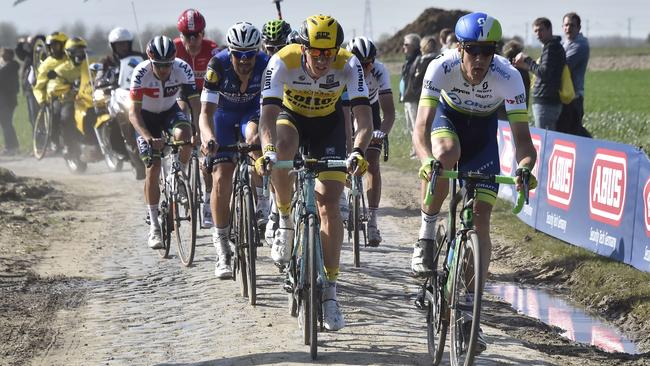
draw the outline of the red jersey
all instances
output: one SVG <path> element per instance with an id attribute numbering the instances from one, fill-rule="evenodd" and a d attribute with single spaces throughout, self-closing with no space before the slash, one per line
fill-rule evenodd
<path id="1" fill-rule="evenodd" d="M 202 42 L 201 49 L 197 56 L 193 57 L 189 55 L 180 38 L 175 38 L 174 42 L 177 52 L 176 56 L 189 64 L 194 72 L 196 85 L 198 91 L 202 90 L 204 82 L 204 77 L 206 73 L 208 64 L 213 55 L 213 51 L 217 50 L 217 45 L 214 41 L 203 39 Z"/>

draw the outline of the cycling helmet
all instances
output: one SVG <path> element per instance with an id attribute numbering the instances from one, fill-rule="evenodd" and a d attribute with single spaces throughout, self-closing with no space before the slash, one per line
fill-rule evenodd
<path id="1" fill-rule="evenodd" d="M 301 42 L 300 36 L 298 31 L 296 30 L 292 30 L 290 34 L 288 35 L 287 40 L 287 44 L 300 44 Z"/>
<path id="2" fill-rule="evenodd" d="M 292 31 L 290 25 L 286 21 L 282 20 L 271 20 L 264 24 L 262 31 L 262 39 L 265 43 L 276 44 L 276 45 L 283 44 L 287 44 L 287 39 L 289 35 Z"/>
<path id="3" fill-rule="evenodd" d="M 299 35 L 302 43 L 308 47 L 324 49 L 338 48 L 342 44 L 344 36 L 343 30 L 339 23 L 335 19 L 328 15 L 314 15 L 307 18 L 302 24 Z"/>
<path id="4" fill-rule="evenodd" d="M 109 46 L 110 45 L 117 42 L 126 42 L 124 41 L 132 42 L 134 38 L 133 34 L 128 30 L 126 28 L 118 27 L 117 27 L 110 31 L 108 37 Z"/>
<path id="5" fill-rule="evenodd" d="M 62 32 L 57 31 L 50 34 L 46 37 L 46 45 L 50 45 L 54 42 L 59 42 L 62 44 L 66 44 L 64 43 L 68 40 L 68 36 Z"/>
<path id="6" fill-rule="evenodd" d="M 501 40 L 502 34 L 502 29 L 499 21 L 485 13 L 479 12 L 474 12 L 461 17 L 458 21 L 455 27 L 455 33 L 458 41 L 462 43 L 469 42 L 497 42 Z"/>
<path id="7" fill-rule="evenodd" d="M 240 49 L 258 49 L 261 42 L 261 35 L 258 29 L 249 22 L 238 22 L 228 29 L 226 37 L 226 43 L 229 48 Z"/>
<path id="8" fill-rule="evenodd" d="M 172 40 L 165 36 L 155 36 L 148 44 L 146 50 L 147 55 L 149 59 L 157 63 L 171 63 L 174 61 L 176 54 L 176 49 L 174 44 Z"/>
<path id="9" fill-rule="evenodd" d="M 65 52 L 70 59 L 72 60 L 74 64 L 79 65 L 86 57 L 86 53 L 87 43 L 83 38 L 79 37 L 75 37 L 68 39 L 65 43 Z"/>
<path id="10" fill-rule="evenodd" d="M 205 29 L 206 23 L 205 19 L 199 11 L 195 9 L 187 9 L 179 16 L 177 26 L 178 30 L 182 33 L 196 33 L 201 32 Z"/>
<path id="11" fill-rule="evenodd" d="M 347 45 L 347 50 L 354 54 L 361 62 L 369 61 L 373 60 L 376 56 L 377 50 L 373 42 L 369 38 L 362 36 L 353 38 Z"/>

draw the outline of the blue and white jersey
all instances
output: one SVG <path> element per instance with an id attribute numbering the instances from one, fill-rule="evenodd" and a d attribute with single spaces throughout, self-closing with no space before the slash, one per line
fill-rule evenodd
<path id="1" fill-rule="evenodd" d="M 245 91 L 241 92 L 241 82 L 235 72 L 231 62 L 230 52 L 228 49 L 224 49 L 214 56 L 210 61 L 207 68 L 204 85 L 201 96 L 201 101 L 217 104 L 219 109 L 236 110 L 242 110 L 259 109 L 263 74 L 269 60 L 269 56 L 261 52 L 256 55 L 254 69 Z"/>

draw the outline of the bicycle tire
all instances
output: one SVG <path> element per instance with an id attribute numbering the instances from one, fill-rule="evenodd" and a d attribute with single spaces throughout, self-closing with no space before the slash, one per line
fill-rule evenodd
<path id="1" fill-rule="evenodd" d="M 441 362 L 443 356 L 449 323 L 448 313 L 449 309 L 444 296 L 444 288 L 446 280 L 440 261 L 446 258 L 445 251 L 441 250 L 441 256 L 434 258 L 433 268 L 437 270 L 433 274 L 429 279 L 430 286 L 427 289 L 431 294 L 432 299 L 428 299 L 427 303 L 427 341 L 428 351 L 433 359 L 433 365 L 436 366 Z M 436 241 L 436 249 L 446 245 L 446 229 L 444 225 L 439 224 L 436 230 L 435 243 Z"/>
<path id="2" fill-rule="evenodd" d="M 299 263 L 299 275 L 301 287 L 300 290 L 300 305 L 303 313 L 302 322 L 302 326 L 304 342 L 305 345 L 310 345 L 311 337 L 311 321 L 310 290 L 310 273 L 311 263 L 309 255 L 309 251 L 311 248 L 311 237 L 309 233 L 308 220 L 307 218 L 303 218 L 300 223 L 300 229 L 303 233 L 303 237 L 301 245 L 302 252 L 301 255 L 301 263 Z"/>
<path id="3" fill-rule="evenodd" d="M 257 296 L 256 289 L 256 256 L 257 246 L 259 242 L 259 235 L 257 232 L 255 210 L 252 193 L 249 187 L 246 187 L 244 200 L 245 206 L 245 214 L 244 218 L 246 225 L 246 240 L 245 253 L 247 265 L 248 295 L 249 304 L 255 306 Z"/>
<path id="4" fill-rule="evenodd" d="M 47 104 L 41 108 L 37 114 L 34 125 L 32 137 L 33 147 L 33 154 L 37 160 L 41 160 L 46 154 L 49 142 L 50 142 L 52 130 L 51 111 Z"/>
<path id="5" fill-rule="evenodd" d="M 318 342 L 318 323 L 321 301 L 319 287 L 317 281 L 319 269 L 319 262 L 317 247 L 319 238 L 316 235 L 320 235 L 315 214 L 309 214 L 308 219 L 309 245 L 308 253 L 309 269 L 309 295 L 310 317 L 309 327 L 310 329 L 310 353 L 312 360 L 316 360 L 317 356 Z"/>
<path id="6" fill-rule="evenodd" d="M 247 263 L 246 262 L 245 250 L 244 248 L 246 244 L 245 240 L 246 236 L 245 221 L 245 213 L 243 210 L 243 205 L 244 199 L 243 194 L 243 190 L 238 189 L 235 201 L 235 211 L 231 214 L 236 215 L 237 227 L 236 237 L 235 260 L 237 264 L 238 281 L 240 286 L 240 295 L 243 297 L 248 297 Z"/>
<path id="7" fill-rule="evenodd" d="M 173 196 L 174 228 L 179 258 L 182 264 L 187 267 L 192 264 L 195 252 L 197 224 L 196 213 L 189 183 L 182 173 L 175 178 L 176 186 L 174 190 L 177 193 Z M 184 189 L 185 195 L 184 200 L 179 201 L 179 195 Z"/>
<path id="8" fill-rule="evenodd" d="M 360 267 L 360 233 L 362 229 L 361 227 L 360 208 L 360 196 L 359 192 L 353 196 L 352 215 L 352 221 L 353 243 L 352 242 L 353 250 L 353 263 L 356 268 Z"/>
<path id="9" fill-rule="evenodd" d="M 200 225 L 203 221 L 203 214 L 201 208 L 202 198 L 203 192 L 201 182 L 200 170 L 199 165 L 199 160 L 197 156 L 192 155 L 189 166 L 189 174 L 192 200 L 194 204 L 194 209 L 196 212 L 194 216 L 197 218 L 197 224 L 200 228 Z"/>
<path id="10" fill-rule="evenodd" d="M 474 230 L 467 231 L 467 240 L 458 244 L 459 255 L 461 256 L 452 281 L 451 296 L 451 301 L 454 302 L 450 316 L 451 339 L 450 358 L 452 366 L 471 366 L 474 362 L 478 334 L 479 330 L 482 294 L 481 282 L 482 282 L 481 262 L 478 238 Z M 461 312 L 461 307 L 458 303 L 458 298 L 460 294 L 466 290 L 468 286 L 464 282 L 467 277 L 473 278 L 474 301 L 472 309 L 472 315 L 469 340 L 466 351 L 463 347 L 464 342 L 462 333 L 463 319 Z M 469 262 L 468 258 L 473 258 L 473 266 L 469 266 Z"/>
<path id="11" fill-rule="evenodd" d="M 169 257 L 169 255 L 171 244 L 171 233 L 173 225 L 172 222 L 172 213 L 169 207 L 168 202 L 169 202 L 165 192 L 163 192 L 163 199 L 160 203 L 159 213 L 161 230 L 161 237 L 163 245 L 163 248 L 157 250 L 160 257 L 165 259 Z"/>

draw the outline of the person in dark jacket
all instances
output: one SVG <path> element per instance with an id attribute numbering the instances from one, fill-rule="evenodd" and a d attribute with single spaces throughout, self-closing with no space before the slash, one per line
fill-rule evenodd
<path id="1" fill-rule="evenodd" d="M 587 137 L 591 137 L 591 135 L 585 128 L 582 123 L 584 114 L 584 86 L 585 76 L 590 52 L 589 41 L 580 33 L 581 25 L 581 19 L 576 13 L 572 12 L 565 15 L 563 19 L 563 30 L 566 37 L 563 44 L 566 54 L 566 62 L 570 70 L 576 97 L 571 103 L 563 105 L 562 111 L 558 123 L 557 130 L 561 132 Z"/>
<path id="2" fill-rule="evenodd" d="M 22 89 L 22 92 L 26 99 L 27 104 L 29 121 L 33 129 L 39 108 L 38 104 L 32 90 L 32 83 L 30 80 L 30 74 L 33 82 L 35 78 L 34 62 L 33 58 L 34 46 L 37 40 L 45 41 L 45 36 L 41 35 L 37 35 L 24 38 L 20 38 L 17 43 L 15 50 L 15 55 L 22 64 L 19 78 Z"/>
<path id="3" fill-rule="evenodd" d="M 516 56 L 524 50 L 522 43 L 517 40 L 513 39 L 504 44 L 502 50 L 501 54 L 506 58 L 513 64 Z M 528 71 L 521 68 L 516 68 L 522 77 L 523 82 L 526 96 L 526 105 L 529 105 L 530 79 L 530 75 Z M 507 120 L 507 117 L 504 105 L 502 105 L 498 111 L 498 118 L 501 120 Z"/>
<path id="4" fill-rule="evenodd" d="M 14 50 L 7 48 L 2 48 L 0 51 L 0 80 L 3 80 L 0 84 L 0 127 L 2 128 L 4 139 L 4 149 L 2 152 L 3 155 L 16 155 L 18 152 L 19 145 L 15 130 L 13 126 L 13 116 L 15 108 L 17 104 L 17 95 L 19 91 L 19 83 L 18 79 L 19 69 L 19 64 L 14 58 Z"/>
<path id="5" fill-rule="evenodd" d="M 552 26 L 550 20 L 546 18 L 537 18 L 533 23 L 533 30 L 539 40 L 543 45 L 539 63 L 536 62 L 524 53 L 519 53 L 515 58 L 514 66 L 532 72 L 535 77 L 532 94 L 532 107 L 536 127 L 551 130 L 556 130 L 557 122 L 562 109 L 562 104 L 559 97 L 559 92 L 561 84 L 561 76 L 566 60 L 565 52 L 561 42 L 561 37 L 552 35 Z"/>
<path id="6" fill-rule="evenodd" d="M 421 90 L 421 86 L 415 85 L 414 80 L 415 67 L 415 62 L 420 53 L 420 36 L 414 33 L 404 36 L 403 51 L 405 55 L 405 61 L 402 67 L 399 89 L 400 93 L 400 102 L 404 103 L 406 126 L 409 136 L 412 136 L 418 105 Z M 415 157 L 415 152 L 412 146 L 411 151 L 411 157 Z"/>

